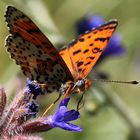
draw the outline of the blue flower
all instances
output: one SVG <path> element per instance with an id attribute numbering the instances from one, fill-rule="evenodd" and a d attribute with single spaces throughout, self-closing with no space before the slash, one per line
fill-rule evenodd
<path id="1" fill-rule="evenodd" d="M 76 25 L 76 27 L 78 34 L 83 34 L 85 31 L 90 30 L 95 27 L 99 26 L 99 25 L 104 23 L 103 17 L 102 19 L 100 16 L 96 15 L 92 16 L 94 15 L 88 14 L 80 20 Z"/>
<path id="2" fill-rule="evenodd" d="M 26 84 L 27 82 L 26 88 L 27 86 L 27 92 L 33 94 L 33 99 L 36 99 L 38 95 L 44 95 L 45 94 L 42 90 L 40 86 L 33 82 L 28 78 L 27 79 Z"/>
<path id="3" fill-rule="evenodd" d="M 28 113 L 26 113 L 32 116 L 32 117 L 36 117 L 36 113 L 37 114 L 39 109 L 39 105 L 34 101 L 30 101 L 28 105 L 25 107 L 28 108 Z"/>
<path id="4" fill-rule="evenodd" d="M 74 110 L 68 110 L 67 107 L 68 103 L 70 99 L 71 98 L 64 98 L 66 99 L 62 100 L 55 114 L 51 116 L 47 117 L 47 119 L 45 119 L 43 123 L 47 124 L 51 124 L 49 125 L 53 128 L 58 127 L 62 129 L 70 131 L 81 132 L 82 130 L 82 128 L 76 125 L 69 123 L 71 121 L 76 120 L 80 117 L 80 113 L 78 111 Z"/>
<path id="5" fill-rule="evenodd" d="M 107 46 L 107 47 L 103 52 L 100 59 L 103 59 L 108 57 L 109 56 L 120 56 L 126 52 L 125 48 L 123 46 L 121 38 L 119 34 L 117 33 L 115 33 L 112 37 L 110 41 Z"/>
<path id="6" fill-rule="evenodd" d="M 119 34 L 115 33 L 110 40 L 110 41 L 107 46 L 103 53 L 102 54 L 100 58 L 100 60 L 104 60 L 102 59 L 112 56 L 119 56 L 123 55 L 126 51 L 124 47 L 123 46 L 121 38 Z M 81 34 L 88 30 L 90 30 L 95 27 L 100 26 L 98 25 L 104 24 L 104 19 L 97 15 L 93 15 L 89 14 L 87 15 L 76 24 L 76 27 L 78 34 Z"/>

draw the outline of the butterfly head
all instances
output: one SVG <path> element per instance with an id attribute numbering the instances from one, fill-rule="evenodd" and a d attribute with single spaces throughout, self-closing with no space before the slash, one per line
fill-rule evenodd
<path id="1" fill-rule="evenodd" d="M 71 91 L 73 92 L 71 93 L 75 93 L 73 94 L 83 92 L 88 89 L 91 85 L 91 81 L 85 78 L 81 79 L 79 79 L 74 85 Z"/>

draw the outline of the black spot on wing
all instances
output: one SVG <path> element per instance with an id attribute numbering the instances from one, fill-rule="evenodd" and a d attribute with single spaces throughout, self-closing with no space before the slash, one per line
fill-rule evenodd
<path id="1" fill-rule="evenodd" d="M 91 47 L 95 44 L 92 43 L 90 43 L 89 46 Z"/>
<path id="2" fill-rule="evenodd" d="M 87 37 L 87 38 L 91 38 L 91 35 L 90 35 L 88 36 Z"/>
<path id="3" fill-rule="evenodd" d="M 83 66 L 83 63 L 85 62 L 81 61 L 77 63 L 77 67 L 80 67 L 82 64 Z"/>
<path id="4" fill-rule="evenodd" d="M 84 42 L 85 39 L 84 38 L 80 38 L 79 40 L 80 42 Z"/>
<path id="5" fill-rule="evenodd" d="M 95 57 L 90 56 L 88 57 L 86 58 L 89 59 L 93 60 Z"/>
<path id="6" fill-rule="evenodd" d="M 99 48 L 97 47 L 91 50 L 93 51 L 91 52 L 96 53 L 101 53 L 103 51 Z"/>
<path id="7" fill-rule="evenodd" d="M 91 62 L 90 61 L 85 64 L 84 65 L 86 66 L 90 64 Z"/>
<path id="8" fill-rule="evenodd" d="M 88 49 L 87 49 L 82 52 L 85 53 L 86 53 L 90 50 Z"/>
<path id="9" fill-rule="evenodd" d="M 107 42 L 110 38 L 111 37 L 106 37 L 104 38 L 96 38 L 95 41 L 99 41 L 103 42 L 107 40 Z"/>
<path id="10" fill-rule="evenodd" d="M 74 51 L 73 54 L 74 55 L 75 55 L 81 52 L 80 48 L 79 50 Z"/>

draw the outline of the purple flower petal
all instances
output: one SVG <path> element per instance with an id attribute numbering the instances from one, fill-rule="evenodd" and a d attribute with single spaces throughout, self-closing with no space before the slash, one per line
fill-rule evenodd
<path id="1" fill-rule="evenodd" d="M 28 108 L 28 114 L 32 115 L 32 117 L 36 117 L 37 112 L 38 114 L 39 105 L 34 101 L 30 101 L 32 102 L 28 102 L 30 103 L 25 107 Z"/>
<path id="2" fill-rule="evenodd" d="M 59 105 L 59 107 L 62 106 L 66 106 L 66 108 L 70 99 L 71 98 L 67 97 L 61 101 Z"/>
<path id="3" fill-rule="evenodd" d="M 74 110 L 71 110 L 64 113 L 65 118 L 64 116 L 64 121 L 69 122 L 67 121 L 72 121 L 78 119 L 80 117 L 80 113 L 79 112 Z"/>
<path id="4" fill-rule="evenodd" d="M 116 34 L 113 35 L 109 43 L 108 43 L 107 47 L 102 54 L 101 58 L 102 57 L 103 58 L 110 56 L 119 56 L 125 53 L 126 51 L 127 50 L 123 47 L 122 42 L 120 35 L 116 33 Z"/>
<path id="5" fill-rule="evenodd" d="M 53 115 L 53 119 L 57 121 L 62 121 L 60 120 L 64 119 L 64 114 L 67 110 L 68 109 L 64 106 L 60 106 L 62 107 L 59 107 L 55 114 Z"/>
<path id="6" fill-rule="evenodd" d="M 69 123 L 71 121 L 78 119 L 80 117 L 80 113 L 76 110 L 68 110 L 67 107 L 68 103 L 70 99 L 71 98 L 66 98 L 61 101 L 59 106 L 55 114 L 46 118 L 47 119 L 42 122 L 45 124 L 49 124 L 52 128 L 57 127 L 61 128 L 62 129 L 71 131 L 80 132 L 82 131 L 82 128 L 73 124 Z"/>
<path id="7" fill-rule="evenodd" d="M 64 122 L 58 123 L 56 122 L 54 127 L 58 127 L 63 129 L 66 130 L 70 131 L 81 132 L 83 129 L 80 127 L 76 125 L 70 123 L 66 123 Z"/>
<path id="8" fill-rule="evenodd" d="M 85 17 L 81 19 L 76 25 L 77 30 L 78 34 L 83 34 L 85 31 L 90 30 L 95 27 L 99 26 L 99 25 L 104 23 L 103 17 L 102 19 L 100 16 L 96 15 L 93 16 L 92 14 L 87 14 L 89 15 L 83 16 Z"/>
<path id="9" fill-rule="evenodd" d="M 27 92 L 33 94 L 33 99 L 36 99 L 38 95 L 42 95 L 46 94 L 42 91 L 41 87 L 33 82 L 28 78 L 27 79 L 26 84 L 27 82 L 26 88 L 27 86 Z"/>

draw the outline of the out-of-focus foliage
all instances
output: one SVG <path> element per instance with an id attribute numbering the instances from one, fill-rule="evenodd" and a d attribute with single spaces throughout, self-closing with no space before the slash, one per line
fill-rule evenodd
<path id="1" fill-rule="evenodd" d="M 117 1 L 109 0 L 104 1 L 102 0 L 59 0 L 55 1 L 51 0 L 2 0 L 0 3 L 0 61 L 1 59 L 0 68 L 0 81 L 6 88 L 6 90 L 13 89 L 16 85 L 15 78 L 17 74 L 22 72 L 19 69 L 15 64 L 9 57 L 5 50 L 4 46 L 4 42 L 5 38 L 8 33 L 4 19 L 4 11 L 6 5 L 13 5 L 28 15 L 39 27 L 48 37 L 55 45 L 67 43 L 72 39 L 76 37 L 75 22 L 89 12 L 102 15 L 106 21 L 110 19 L 117 19 L 119 23 L 117 28 L 117 32 L 121 34 L 123 43 L 127 46 L 127 53 L 125 56 L 117 58 L 112 58 L 105 61 L 97 69 L 108 73 L 111 79 L 128 80 L 140 80 L 140 20 L 139 16 L 140 10 L 140 0 L 115 0 Z M 108 103 L 103 95 L 100 95 L 98 90 L 93 82 L 92 88 L 87 94 L 87 100 L 86 98 L 85 108 L 81 109 L 81 119 L 77 122 L 84 128 L 83 132 L 79 133 L 67 132 L 59 129 L 55 129 L 47 133 L 43 133 L 43 138 L 49 140 L 56 139 L 56 136 L 59 136 L 59 139 L 64 140 L 64 139 L 71 140 L 79 139 L 82 140 L 106 140 L 129 140 L 132 131 L 130 126 L 124 118 L 112 107 L 111 103 Z M 136 116 L 140 123 L 140 86 L 109 84 L 106 85 L 118 94 Z M 100 109 L 94 112 L 93 109 L 93 114 L 89 113 L 86 105 L 90 102 L 96 102 L 96 97 L 102 104 Z M 40 102 L 45 105 L 48 104 L 48 95 L 45 100 L 41 99 L 40 98 Z M 76 106 L 76 102 L 73 98 L 73 105 L 71 99 L 71 106 Z M 100 83 L 99 86 L 106 88 L 104 84 Z M 89 96 L 93 97 L 93 101 L 89 100 Z M 90 77 L 94 77 L 94 68 L 93 73 Z M 131 140 L 135 140 L 132 135 Z"/>

